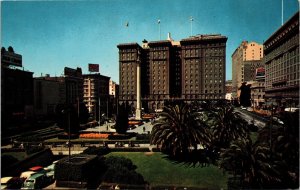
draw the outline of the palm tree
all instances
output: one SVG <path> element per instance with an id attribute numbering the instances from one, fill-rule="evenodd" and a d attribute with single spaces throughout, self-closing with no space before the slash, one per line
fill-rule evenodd
<path id="1" fill-rule="evenodd" d="M 224 107 L 219 107 L 208 112 L 208 116 L 209 118 L 207 122 L 211 127 L 213 139 L 213 143 L 216 149 L 224 148 L 229 147 L 230 143 L 235 140 L 239 138 L 248 138 L 249 136 L 249 131 L 247 127 L 248 126 L 247 122 L 243 119 L 242 118 L 238 112 L 234 112 L 234 108 L 230 106 L 222 106 Z"/>
<path id="2" fill-rule="evenodd" d="M 280 176 L 282 183 L 277 184 L 277 187 L 286 188 L 299 188 L 299 112 L 292 113 L 288 112 L 284 112 L 279 116 L 283 123 L 283 124 L 276 123 L 272 120 L 268 125 L 268 126 L 259 131 L 258 141 L 264 143 L 268 144 L 269 148 L 271 151 L 271 160 L 276 168 L 281 174 Z"/>
<path id="3" fill-rule="evenodd" d="M 160 146 L 162 151 L 170 155 L 175 156 L 184 155 L 193 151 L 193 150 L 197 150 L 198 145 L 201 145 L 203 147 L 207 147 L 210 143 L 210 136 L 209 132 L 204 124 L 200 119 L 199 114 L 190 110 L 190 105 L 181 103 L 183 104 L 170 106 L 165 107 L 163 112 L 160 115 L 160 119 L 154 123 L 150 139 L 150 143 L 155 145 Z"/>
<path id="4" fill-rule="evenodd" d="M 245 139 L 239 139 L 233 142 L 228 149 L 222 149 L 220 156 L 220 167 L 229 172 L 233 174 L 233 176 L 239 176 L 241 188 L 263 188 L 267 187 L 275 181 L 275 182 L 279 181 L 279 174 L 269 162 L 269 149 L 267 146 L 257 143 L 253 144 L 250 138 Z"/>

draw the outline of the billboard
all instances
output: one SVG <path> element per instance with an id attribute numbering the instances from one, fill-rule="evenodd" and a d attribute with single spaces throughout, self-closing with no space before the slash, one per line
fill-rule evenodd
<path id="1" fill-rule="evenodd" d="M 259 67 L 261 68 L 256 68 L 256 73 L 255 77 L 256 79 L 260 79 L 265 78 L 265 68 L 263 67 Z"/>
<path id="2" fill-rule="evenodd" d="M 99 72 L 99 64 L 93 64 L 89 63 L 88 66 L 89 73 L 90 72 Z"/>
<path id="3" fill-rule="evenodd" d="M 1 60 L 2 64 L 7 66 L 11 65 L 13 66 L 22 67 L 22 56 L 18 54 L 12 52 L 4 51 L 3 51 L 1 55 Z"/>

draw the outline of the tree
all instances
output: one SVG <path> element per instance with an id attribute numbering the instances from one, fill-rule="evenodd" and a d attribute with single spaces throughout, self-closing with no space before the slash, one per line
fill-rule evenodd
<path id="1" fill-rule="evenodd" d="M 225 149 L 222 149 L 220 156 L 220 167 L 227 171 L 232 173 L 234 176 L 238 176 L 240 180 L 241 188 L 247 188 L 245 189 L 254 188 L 256 189 L 269 187 L 272 183 L 280 181 L 278 171 L 272 166 L 270 162 L 269 157 L 270 152 L 268 147 L 262 144 L 257 143 L 253 144 L 250 138 L 245 139 L 238 139 L 231 144 L 229 148 Z"/>
<path id="2" fill-rule="evenodd" d="M 86 103 L 80 103 L 79 106 L 79 121 L 82 125 L 83 124 L 88 122 L 89 115 L 90 116 L 87 108 L 85 104 Z"/>
<path id="3" fill-rule="evenodd" d="M 77 111 L 73 104 L 60 104 L 56 106 L 56 112 L 57 124 L 60 128 L 64 129 L 67 134 L 69 131 L 69 125 L 71 134 L 77 134 L 80 128 L 79 125 L 79 120 Z"/>
<path id="4" fill-rule="evenodd" d="M 281 182 L 276 184 L 276 187 L 285 188 L 299 188 L 299 112 L 292 113 L 288 112 L 282 112 L 279 117 L 283 124 L 278 123 L 274 121 L 270 121 L 267 126 L 259 131 L 258 142 L 267 144 L 271 152 L 270 158 L 272 162 L 276 168 L 280 173 Z"/>
<path id="5" fill-rule="evenodd" d="M 206 147 L 210 145 L 210 134 L 205 124 L 201 121 L 198 113 L 190 111 L 189 105 L 183 103 L 179 105 L 171 106 L 164 107 L 164 111 L 160 115 L 160 119 L 154 123 L 150 139 L 150 143 L 156 145 L 161 146 L 161 150 L 169 155 L 173 156 L 177 156 L 186 155 L 194 150 L 197 150 L 198 145 L 201 145 L 202 147 Z"/>
<path id="6" fill-rule="evenodd" d="M 224 107 L 219 107 L 210 111 L 208 114 L 209 119 L 208 119 L 207 123 L 211 126 L 212 134 L 213 140 L 212 138 L 212 143 L 217 151 L 221 148 L 224 148 L 229 147 L 230 143 L 235 140 L 239 138 L 243 139 L 244 138 L 248 138 L 249 134 L 249 131 L 247 127 L 248 126 L 247 122 L 243 119 L 242 118 L 238 112 L 234 112 L 234 108 L 230 106 L 222 106 Z"/>
<path id="7" fill-rule="evenodd" d="M 128 111 L 127 107 L 123 102 L 123 104 L 119 106 L 119 112 L 117 116 L 115 128 L 117 133 L 121 134 L 125 134 L 128 128 Z"/>
<path id="8" fill-rule="evenodd" d="M 239 89 L 241 91 L 240 94 L 240 104 L 245 107 L 250 107 L 251 105 L 251 84 L 246 85 L 246 81 L 245 83 L 244 81 Z"/>

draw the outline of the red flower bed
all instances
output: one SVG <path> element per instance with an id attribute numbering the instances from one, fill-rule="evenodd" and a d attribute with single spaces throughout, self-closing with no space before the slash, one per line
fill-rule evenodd
<path id="1" fill-rule="evenodd" d="M 80 138 L 98 138 L 107 139 L 109 135 L 110 134 L 103 134 L 99 133 L 101 134 L 97 133 L 83 133 L 85 134 L 80 134 Z"/>

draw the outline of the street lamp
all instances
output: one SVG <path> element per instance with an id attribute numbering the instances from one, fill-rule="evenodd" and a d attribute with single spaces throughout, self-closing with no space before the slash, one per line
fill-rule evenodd
<path id="1" fill-rule="evenodd" d="M 67 109 L 63 109 L 62 112 L 63 114 L 67 114 L 68 119 L 67 117 L 68 132 L 68 150 L 69 152 L 68 159 L 70 163 L 71 148 L 70 132 L 70 108 L 65 108 Z"/>

